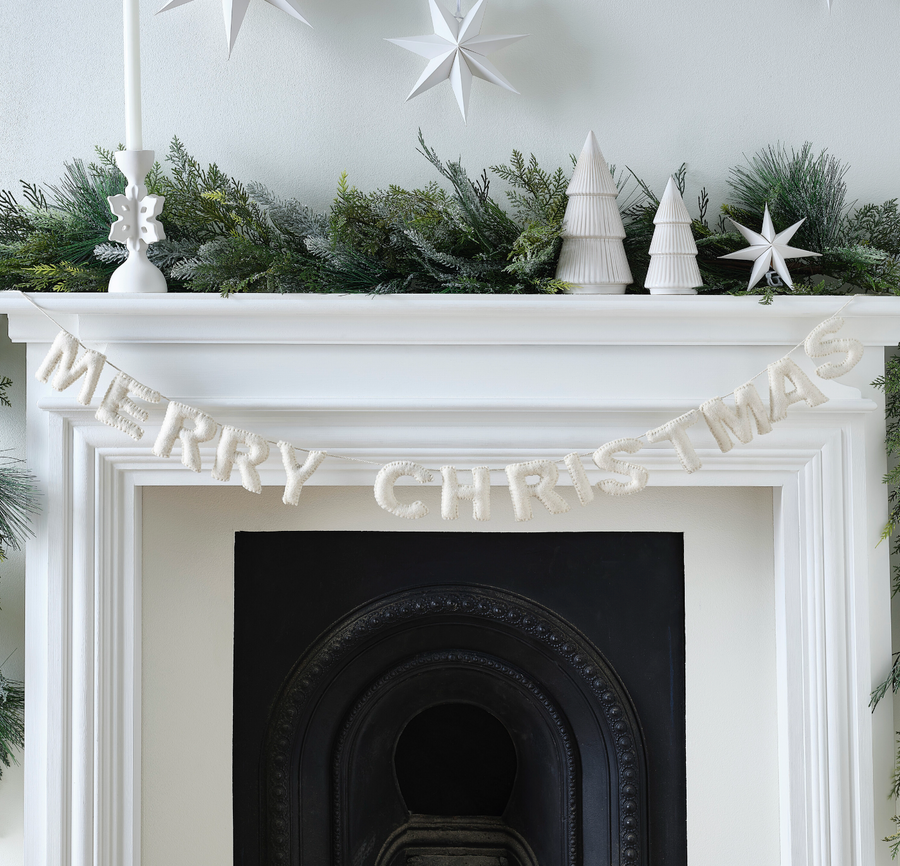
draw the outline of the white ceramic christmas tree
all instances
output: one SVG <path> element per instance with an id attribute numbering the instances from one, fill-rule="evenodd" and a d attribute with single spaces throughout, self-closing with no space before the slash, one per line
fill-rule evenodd
<path id="1" fill-rule="evenodd" d="M 691 219 L 674 180 L 670 177 L 654 220 L 655 229 L 649 250 L 651 258 L 645 284 L 652 294 L 696 294 L 696 287 L 703 284 L 696 258 L 697 248 L 691 232 Z"/>
<path id="2" fill-rule="evenodd" d="M 592 130 L 588 135 L 567 192 L 569 199 L 565 215 L 563 243 L 555 277 L 571 284 L 574 293 L 622 294 L 633 280 L 622 241 L 626 236 L 616 201 L 618 191 Z"/>

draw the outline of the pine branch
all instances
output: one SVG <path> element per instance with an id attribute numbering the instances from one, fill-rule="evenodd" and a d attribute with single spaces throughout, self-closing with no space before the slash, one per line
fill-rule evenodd
<path id="1" fill-rule="evenodd" d="M 8 767 L 17 763 L 15 752 L 23 750 L 25 741 L 24 712 L 25 707 L 24 698 L 24 684 L 20 681 L 9 679 L 0 670 L 0 778 L 2 778 L 3 766 Z"/>
<path id="2" fill-rule="evenodd" d="M 34 476 L 25 469 L 23 461 L 3 455 L 0 459 L 0 558 L 4 558 L 8 549 L 19 550 L 25 539 L 33 534 L 30 524 L 31 517 L 40 512 L 39 497 Z"/>

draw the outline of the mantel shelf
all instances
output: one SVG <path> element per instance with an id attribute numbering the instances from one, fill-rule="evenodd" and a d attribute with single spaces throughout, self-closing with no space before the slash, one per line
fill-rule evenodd
<path id="1" fill-rule="evenodd" d="M 351 295 L 239 295 L 224 299 L 217 295 L 175 294 L 161 295 L 39 294 L 29 296 L 65 327 L 88 343 L 166 343 L 356 345 L 675 345 L 795 345 L 819 322 L 839 311 L 847 302 L 847 297 L 779 297 L 769 306 L 761 304 L 758 296 L 673 296 Z M 853 336 L 870 346 L 895 345 L 900 339 L 900 296 L 857 296 L 844 314 Z M 44 342 L 52 339 L 57 329 L 19 292 L 1 292 L 0 313 L 11 314 L 10 337 L 15 341 Z"/>

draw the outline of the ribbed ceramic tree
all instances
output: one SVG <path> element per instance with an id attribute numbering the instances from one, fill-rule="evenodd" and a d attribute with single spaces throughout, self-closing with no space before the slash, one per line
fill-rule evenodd
<path id="1" fill-rule="evenodd" d="M 696 287 L 703 284 L 696 259 L 697 249 L 691 230 L 691 219 L 674 180 L 670 177 L 654 220 L 655 228 L 649 251 L 651 258 L 645 284 L 652 294 L 696 294 Z"/>
<path id="2" fill-rule="evenodd" d="M 567 191 L 569 199 L 565 215 L 563 243 L 555 277 L 571 284 L 573 292 L 621 294 L 633 280 L 623 245 L 625 232 L 616 201 L 617 189 L 593 132 L 589 132 Z"/>

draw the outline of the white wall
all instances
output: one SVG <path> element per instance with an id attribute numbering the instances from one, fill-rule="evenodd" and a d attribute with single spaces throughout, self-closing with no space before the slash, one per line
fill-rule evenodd
<path id="1" fill-rule="evenodd" d="M 900 35 L 900 11 L 895 0 L 833 0 L 830 13 L 826 0 L 489 0 L 484 33 L 529 33 L 531 37 L 494 55 L 498 67 L 522 93 L 520 97 L 478 80 L 474 82 L 469 126 L 464 126 L 447 82 L 404 105 L 404 101 L 426 62 L 383 39 L 431 32 L 427 0 L 296 0 L 315 28 L 311 30 L 263 0 L 252 0 L 231 59 L 227 60 L 221 2 L 200 0 L 154 16 L 164 0 L 144 0 L 142 4 L 145 146 L 163 152 L 174 133 L 203 161 L 217 160 L 226 171 L 322 206 L 332 197 L 338 174 L 345 169 L 359 187 L 423 183 L 435 173 L 415 152 L 417 128 L 446 158 L 460 155 L 473 171 L 507 159 L 513 147 L 533 152 L 549 164 L 564 164 L 592 126 L 609 161 L 632 167 L 658 188 L 682 161 L 689 162 L 691 189 L 706 185 L 717 202 L 722 199 L 726 169 L 771 141 L 800 146 L 807 139 L 851 162 L 851 198 L 880 201 L 900 194 L 900 166 L 894 154 L 900 123 L 893 101 L 900 88 L 896 49 Z M 91 156 L 94 144 L 113 146 L 124 139 L 121 8 L 119 0 L 44 0 L 40 3 L 4 2 L 0 11 L 0 188 L 20 180 L 55 181 L 65 159 Z"/>
<path id="2" fill-rule="evenodd" d="M 296 510 L 280 504 L 281 489 L 267 488 L 259 498 L 237 488 L 144 488 L 143 496 L 142 866 L 219 866 L 232 863 L 231 760 L 233 600 L 233 543 L 235 531 L 323 530 L 360 529 L 383 531 L 472 531 L 474 523 L 442 524 L 439 517 L 439 488 L 418 488 L 415 493 L 433 509 L 429 518 L 408 524 L 378 509 L 370 488 L 306 488 Z M 629 531 L 650 529 L 685 532 L 688 808 L 689 863 L 693 866 L 761 866 L 780 862 L 776 722 L 772 490 L 765 488 L 649 488 L 638 496 L 624 499 L 604 498 L 561 517 L 539 514 L 526 527 L 514 522 L 506 490 L 493 491 L 492 531 Z"/>

